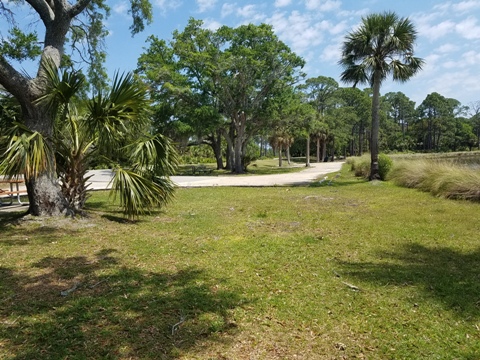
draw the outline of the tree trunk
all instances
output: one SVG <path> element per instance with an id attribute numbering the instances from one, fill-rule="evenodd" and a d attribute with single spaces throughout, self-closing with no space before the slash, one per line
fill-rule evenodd
<path id="1" fill-rule="evenodd" d="M 371 152 L 371 163 L 370 180 L 380 180 L 378 157 L 379 153 L 379 106 L 380 88 L 380 84 L 381 70 L 376 69 L 374 75 L 373 91 L 372 104 L 372 115 L 371 138 L 370 146 Z"/>
<path id="2" fill-rule="evenodd" d="M 233 124 L 230 128 L 229 132 L 224 132 L 224 137 L 226 141 L 226 165 L 225 169 L 233 171 L 234 169 L 234 143 L 233 145 L 234 137 L 234 129 Z"/>
<path id="3" fill-rule="evenodd" d="M 280 167 L 282 167 L 283 163 L 282 165 L 282 144 L 279 144 L 278 149 L 279 166 Z"/>
<path id="4" fill-rule="evenodd" d="M 310 137 L 311 136 L 307 135 L 306 156 L 306 167 L 310 167 L 311 166 L 310 161 Z M 318 137 L 317 139 L 317 163 L 318 161 Z"/>
<path id="5" fill-rule="evenodd" d="M 331 162 L 334 162 L 335 158 L 335 137 L 332 137 L 332 153 Z"/>
<path id="6" fill-rule="evenodd" d="M 322 141 L 322 162 L 323 162 L 327 161 L 325 160 L 327 155 L 327 140 L 325 137 Z"/>
<path id="7" fill-rule="evenodd" d="M 68 203 L 63 194 L 57 178 L 54 155 L 49 153 L 48 156 L 52 157 L 48 160 L 46 169 L 38 174 L 32 175 L 26 179 L 26 185 L 29 201 L 29 214 L 36 216 L 42 216 L 47 215 L 51 216 L 69 213 Z M 51 145 L 50 140 L 53 133 L 53 120 L 39 105 L 24 106 L 25 122 L 26 127 L 32 131 L 36 131 L 43 135 L 46 141 Z"/>
<path id="8" fill-rule="evenodd" d="M 245 139 L 244 140 L 245 135 L 246 125 L 246 115 L 242 112 L 235 117 L 235 122 L 236 137 L 234 143 L 234 172 L 238 174 L 244 173 L 243 158 L 243 154 L 242 152 Z"/>
<path id="9" fill-rule="evenodd" d="M 320 150 L 321 148 L 320 137 L 317 137 L 316 142 L 316 161 L 317 163 L 321 162 L 320 155 Z M 308 164 L 307 166 L 309 166 Z"/>
<path id="10" fill-rule="evenodd" d="M 46 112 L 44 108 L 34 103 L 36 99 L 45 94 L 47 86 L 44 74 L 45 70 L 43 66 L 47 61 L 52 61 L 56 66 L 60 65 L 65 40 L 72 18 L 81 13 L 90 1 L 85 1 L 74 7 L 69 6 L 68 2 L 55 1 L 55 12 L 49 12 L 49 7 L 38 1 L 33 1 L 35 11 L 41 13 L 42 20 L 45 26 L 45 36 L 43 44 L 43 50 L 36 78 L 29 79 L 5 62 L 0 63 L 0 83 L 17 99 L 21 106 L 24 124 L 30 131 L 40 133 L 48 143 L 53 133 L 54 122 L 50 114 Z M 33 215 L 55 215 L 69 213 L 68 203 L 62 193 L 58 182 L 53 154 L 49 154 L 50 158 L 45 169 L 41 171 L 27 175 L 26 184 L 29 200 L 29 213 Z"/>
<path id="11" fill-rule="evenodd" d="M 290 147 L 289 143 L 286 148 L 286 153 L 287 161 L 288 165 L 291 165 Z"/>
<path id="12" fill-rule="evenodd" d="M 217 166 L 217 170 L 223 169 L 223 160 L 221 143 L 222 135 L 222 129 L 218 129 L 208 137 L 210 142 L 209 144 L 213 150 L 216 161 Z"/>
<path id="13" fill-rule="evenodd" d="M 364 139 L 364 130 L 363 121 L 361 121 L 359 128 L 359 142 L 358 155 L 361 156 L 363 155 Z"/>

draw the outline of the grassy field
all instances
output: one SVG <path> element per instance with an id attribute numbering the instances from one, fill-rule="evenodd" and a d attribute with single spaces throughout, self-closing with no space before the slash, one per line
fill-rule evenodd
<path id="1" fill-rule="evenodd" d="M 95 193 L 88 202 L 90 217 L 83 219 L 35 219 L 17 220 L 17 214 L 0 214 L 0 359 L 438 359 L 480 359 L 480 204 L 436 198 L 427 193 L 379 182 L 368 183 L 344 171 L 331 186 L 252 188 L 210 188 L 177 190 L 175 202 L 163 210 L 134 223 L 125 221 L 116 207 L 109 205 L 106 193 Z"/>

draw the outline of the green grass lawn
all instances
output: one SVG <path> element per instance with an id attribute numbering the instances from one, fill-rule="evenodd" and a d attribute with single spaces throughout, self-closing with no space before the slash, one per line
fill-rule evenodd
<path id="1" fill-rule="evenodd" d="M 178 189 L 174 202 L 165 209 L 134 223 L 125 221 L 116 207 L 109 204 L 107 193 L 95 192 L 88 202 L 90 217 L 82 219 L 32 219 L 15 221 L 16 214 L 0 214 L 0 359 L 378 359 L 480 359 L 480 204 L 436 198 L 429 194 L 384 183 L 361 181 L 344 172 L 331 186 L 252 188 L 222 188 Z"/>

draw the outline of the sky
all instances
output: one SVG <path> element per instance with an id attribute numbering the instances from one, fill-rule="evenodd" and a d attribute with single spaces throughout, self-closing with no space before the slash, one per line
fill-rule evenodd
<path id="1" fill-rule="evenodd" d="M 174 30 L 183 31 L 190 17 L 203 20 L 205 27 L 213 30 L 223 25 L 234 27 L 249 23 L 257 24 L 264 23 L 271 24 L 276 35 L 307 62 L 304 70 L 308 77 L 325 76 L 334 78 L 342 86 L 350 86 L 340 82 L 341 68 L 338 64 L 340 49 L 346 35 L 360 24 L 362 16 L 378 12 L 393 11 L 402 17 L 408 17 L 414 24 L 418 32 L 415 55 L 426 60 L 422 71 L 405 84 L 387 81 L 382 85 L 381 93 L 401 91 L 419 105 L 429 93 L 437 92 L 446 97 L 458 99 L 464 106 L 480 100 L 480 0 L 330 0 L 152 0 L 155 21 L 141 33 L 132 38 L 128 28 L 131 23 L 128 13 L 128 0 L 106 0 L 113 12 L 105 23 L 110 33 L 106 40 L 108 55 L 106 65 L 110 75 L 116 70 L 127 71 L 136 69 L 137 60 L 147 45 L 144 40 L 151 34 L 169 41 Z"/>

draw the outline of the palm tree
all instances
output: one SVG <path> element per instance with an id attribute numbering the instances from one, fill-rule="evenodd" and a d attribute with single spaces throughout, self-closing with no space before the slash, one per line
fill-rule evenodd
<path id="1" fill-rule="evenodd" d="M 174 172 L 177 162 L 176 152 L 169 139 L 159 134 L 148 134 L 148 113 L 149 103 L 147 91 L 131 74 L 115 75 L 111 90 L 99 93 L 90 100 L 79 101 L 76 97 L 84 81 L 83 75 L 77 72 L 64 71 L 61 77 L 53 63 L 45 66 L 48 84 L 48 90 L 45 96 L 38 99 L 51 113 L 56 120 L 53 138 L 48 141 L 37 132 L 31 132 L 18 122 L 11 130 L 9 147 L 0 166 L 0 170 L 7 175 L 22 174 L 28 179 L 43 171 L 50 158 L 54 161 L 63 196 L 68 208 L 73 213 L 82 212 L 87 196 L 88 179 L 85 175 L 93 158 L 99 156 L 114 169 L 111 194 L 114 199 L 118 196 L 125 215 L 132 218 L 165 204 L 172 198 L 174 187 L 168 176 Z"/>
<path id="2" fill-rule="evenodd" d="M 394 81 L 405 82 L 421 70 L 424 63 L 422 59 L 413 56 L 416 37 L 417 33 L 414 26 L 408 18 L 400 18 L 392 11 L 379 14 L 372 14 L 363 18 L 360 27 L 347 35 L 342 47 L 342 57 L 339 63 L 344 69 L 341 75 L 341 80 L 347 83 L 353 83 L 354 88 L 358 82 L 368 84 L 373 88 L 372 107 L 371 154 L 371 165 L 370 180 L 380 179 L 378 161 L 379 107 L 380 87 L 383 81 L 392 73 Z"/>

